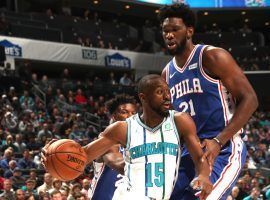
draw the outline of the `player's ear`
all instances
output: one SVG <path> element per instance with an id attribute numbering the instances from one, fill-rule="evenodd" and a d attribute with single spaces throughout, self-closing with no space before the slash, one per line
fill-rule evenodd
<path id="1" fill-rule="evenodd" d="M 115 118 L 115 114 L 111 114 L 113 115 L 111 117 L 113 121 L 117 121 Z"/>
<path id="2" fill-rule="evenodd" d="M 194 28 L 192 27 L 187 27 L 187 39 L 191 39 L 194 33 Z"/>
<path id="3" fill-rule="evenodd" d="M 138 95 L 141 102 L 144 102 L 145 100 L 145 95 L 143 93 L 139 93 L 139 95 Z"/>

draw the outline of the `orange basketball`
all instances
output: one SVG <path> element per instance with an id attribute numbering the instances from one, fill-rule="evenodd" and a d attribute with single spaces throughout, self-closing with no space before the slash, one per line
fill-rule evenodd
<path id="1" fill-rule="evenodd" d="M 64 181 L 68 181 L 72 180 L 76 178 L 81 174 L 83 173 L 86 164 L 87 158 L 85 151 L 82 149 L 81 145 L 74 141 L 69 139 L 62 139 L 56 141 L 50 145 L 47 151 L 47 160 L 45 164 L 46 166 L 47 171 L 54 177 L 60 180 Z"/>

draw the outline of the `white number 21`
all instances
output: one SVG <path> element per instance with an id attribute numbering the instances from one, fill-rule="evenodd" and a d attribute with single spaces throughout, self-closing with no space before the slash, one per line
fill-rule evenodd
<path id="1" fill-rule="evenodd" d="M 181 105 L 180 103 L 179 107 L 182 112 L 187 112 L 189 108 L 190 114 L 191 116 L 195 116 L 196 114 L 194 110 L 193 102 L 192 99 L 187 102 L 181 102 Z"/>

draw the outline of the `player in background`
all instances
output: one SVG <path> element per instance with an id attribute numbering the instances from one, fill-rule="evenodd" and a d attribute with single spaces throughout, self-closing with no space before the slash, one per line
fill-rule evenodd
<path id="1" fill-rule="evenodd" d="M 161 24 L 163 37 L 167 49 L 170 54 L 174 56 L 164 69 L 161 76 L 167 81 L 170 89 L 173 107 L 176 111 L 189 112 L 196 124 L 197 134 L 200 139 L 205 150 L 205 155 L 211 167 L 212 171 L 210 179 L 214 185 L 214 189 L 208 198 L 209 200 L 226 199 L 235 183 L 245 163 L 246 157 L 246 147 L 241 138 L 243 134 L 243 127 L 257 107 L 258 103 L 256 95 L 252 87 L 243 73 L 231 55 L 225 49 L 207 45 L 194 45 L 192 41 L 195 25 L 195 15 L 187 5 L 181 4 L 174 4 L 160 9 L 159 18 Z M 188 151 L 185 147 L 182 153 L 178 179 L 173 193 L 171 199 L 186 199 L 190 200 L 195 199 L 194 191 L 189 185 L 191 180 L 195 177 L 195 172 L 192 168 L 193 164 Z"/>
<path id="2" fill-rule="evenodd" d="M 116 189 L 115 184 L 118 179 L 117 176 L 119 173 L 124 174 L 123 170 L 125 165 L 123 157 L 123 150 L 120 145 L 115 145 L 100 158 L 93 161 L 95 175 L 92 181 L 91 186 L 89 190 L 89 198 L 93 200 L 111 200 L 113 196 L 115 189 Z M 106 103 L 106 106 L 111 115 L 111 122 L 122 121 L 126 120 L 127 118 L 136 113 L 136 109 L 135 100 L 133 97 L 126 95 L 118 95 Z"/>
<path id="3" fill-rule="evenodd" d="M 124 199 L 169 199 L 175 183 L 177 175 L 181 150 L 180 147 L 180 138 L 183 139 L 190 153 L 196 167 L 198 176 L 193 183 L 194 188 L 201 188 L 200 200 L 204 200 L 208 196 L 212 189 L 212 185 L 209 180 L 210 169 L 207 160 L 203 158 L 203 154 L 198 137 L 197 138 L 195 124 L 189 115 L 185 113 L 177 113 L 169 110 L 171 106 L 169 88 L 165 81 L 159 75 L 149 75 L 142 78 L 138 85 L 138 93 L 142 106 L 143 112 L 132 116 L 125 121 L 118 121 L 108 126 L 99 138 L 85 146 L 84 149 L 88 157 L 88 162 L 90 162 L 108 151 L 113 145 L 120 144 L 125 148 L 125 175 L 122 180 L 118 183 L 118 187 L 115 192 L 113 199 L 119 200 Z M 46 163 L 46 150 L 50 144 L 42 149 L 42 157 L 43 163 Z"/>

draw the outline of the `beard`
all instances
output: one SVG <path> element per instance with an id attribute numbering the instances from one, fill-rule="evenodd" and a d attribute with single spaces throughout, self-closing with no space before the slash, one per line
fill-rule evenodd
<path id="1" fill-rule="evenodd" d="M 168 49 L 169 54 L 174 56 L 178 54 L 181 54 L 184 50 L 186 46 L 187 40 L 185 37 L 180 43 L 181 44 L 177 44 L 177 47 L 174 49 Z"/>
<path id="2" fill-rule="evenodd" d="M 167 117 L 169 113 L 169 110 L 164 110 L 160 107 L 162 106 L 156 106 L 158 107 L 151 106 L 152 110 L 153 110 L 161 116 L 163 117 Z"/>

